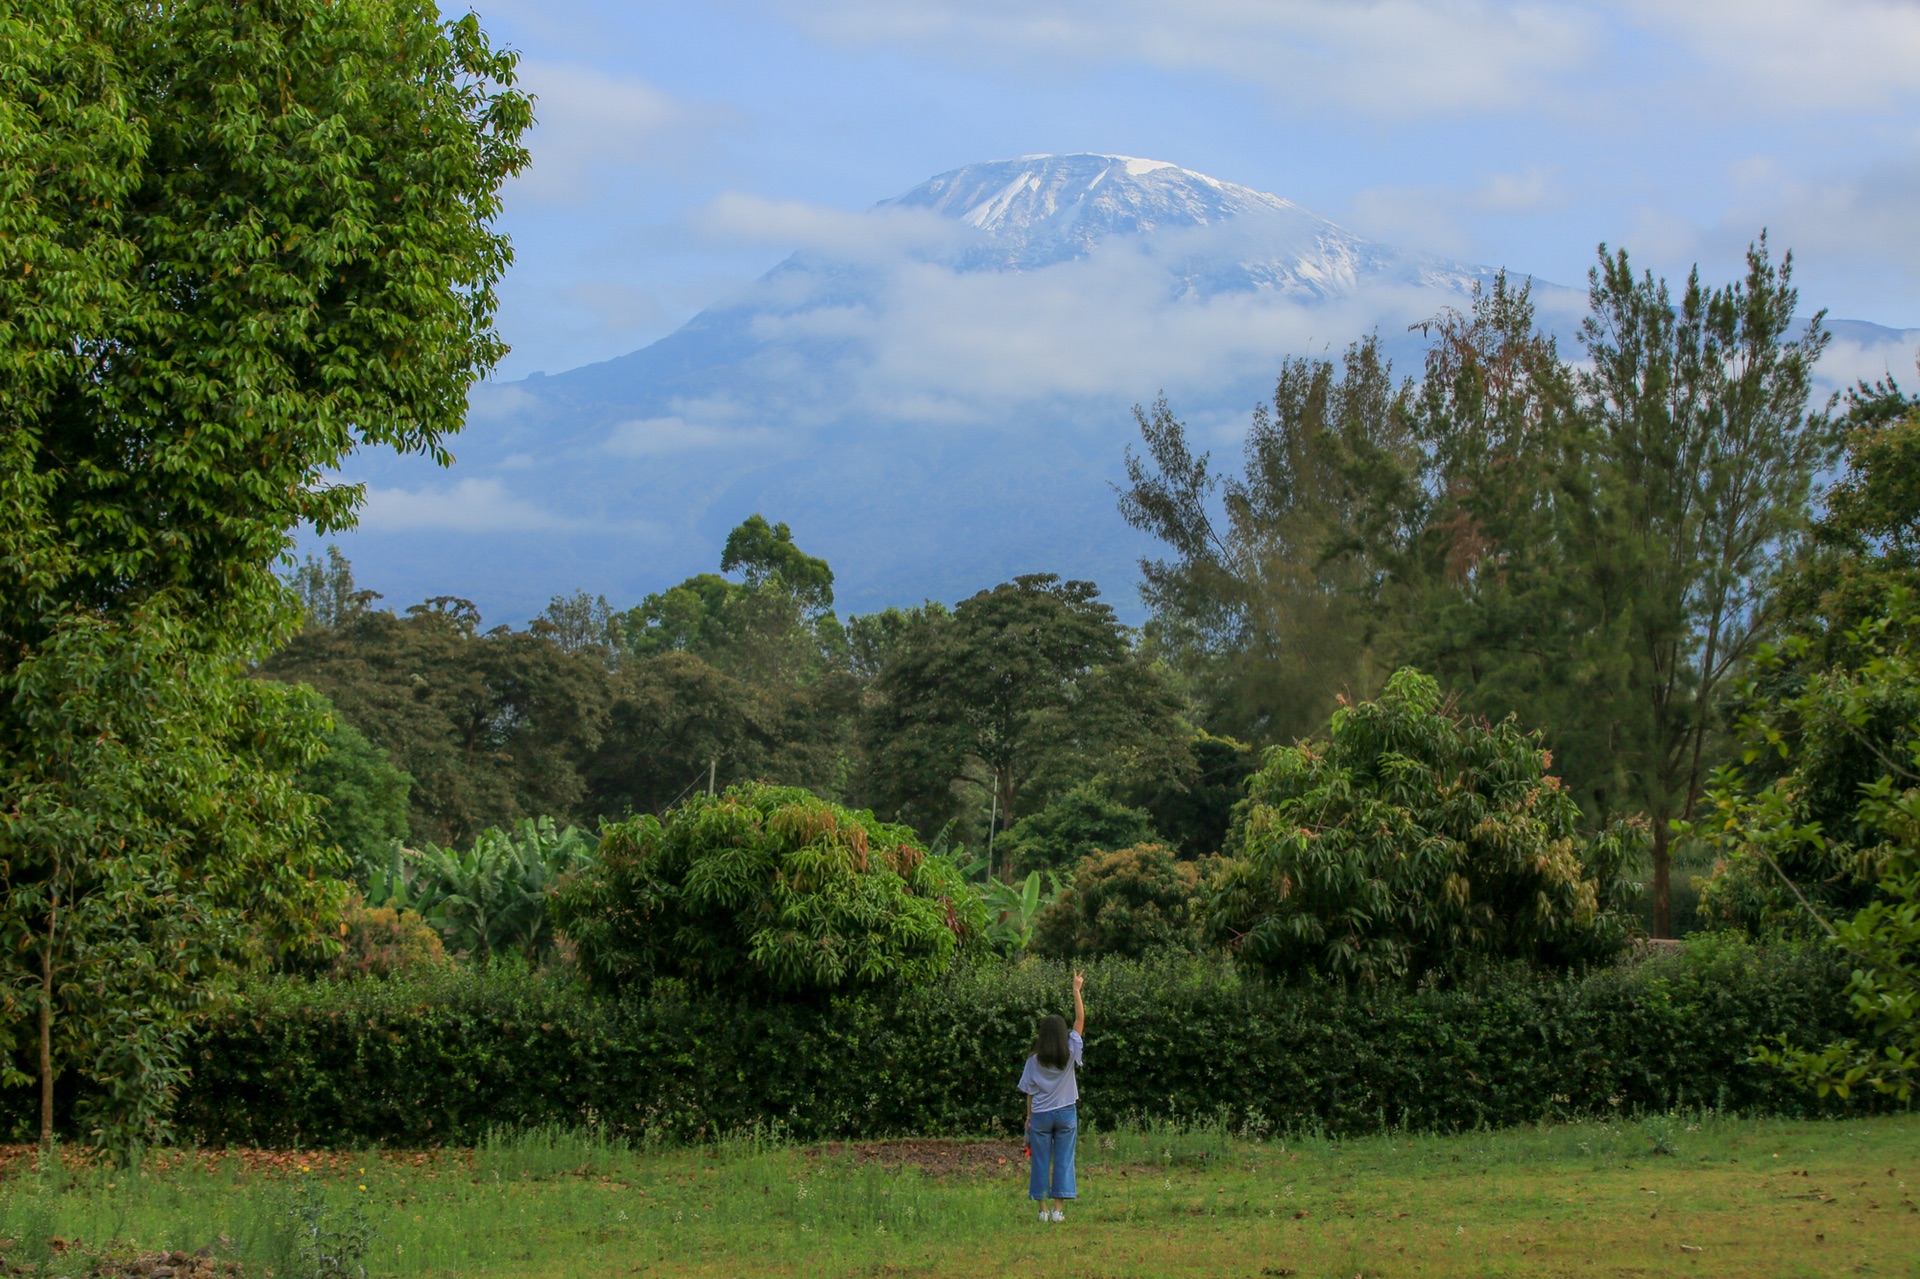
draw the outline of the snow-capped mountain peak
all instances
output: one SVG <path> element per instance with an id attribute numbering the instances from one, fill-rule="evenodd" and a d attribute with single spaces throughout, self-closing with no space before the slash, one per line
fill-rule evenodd
<path id="1" fill-rule="evenodd" d="M 1298 221 L 1300 230 L 1345 235 L 1340 229 L 1281 198 L 1213 178 L 1163 161 L 1112 154 L 1037 155 L 970 165 L 937 176 L 879 207 L 921 208 L 955 218 L 983 233 L 994 247 L 979 264 L 1028 269 L 1083 255 L 1103 239 L 1184 227 L 1210 226 L 1235 218 L 1276 218 Z"/>
<path id="2" fill-rule="evenodd" d="M 1370 242 L 1280 196 L 1220 180 L 1168 162 L 1119 154 L 1034 155 L 969 165 L 935 177 L 876 208 L 924 209 L 959 221 L 976 232 L 952 263 L 961 269 L 1032 271 L 1087 257 L 1109 242 L 1122 241 L 1168 253 L 1180 290 L 1209 294 L 1225 290 L 1266 289 L 1301 298 L 1349 295 L 1363 280 L 1388 276 L 1412 282 L 1457 287 L 1478 273 L 1475 268 L 1430 260 Z"/>

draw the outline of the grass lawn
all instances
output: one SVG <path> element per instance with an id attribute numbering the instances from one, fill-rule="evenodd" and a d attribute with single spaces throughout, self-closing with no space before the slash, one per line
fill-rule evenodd
<path id="1" fill-rule="evenodd" d="M 1019 1146 L 989 1142 L 910 1142 L 803 1148 L 738 1141 L 715 1148 L 636 1151 L 566 1133 L 529 1133 L 466 1152 L 341 1154 L 170 1152 L 133 1173 L 83 1168 L 38 1173 L 18 1151 L 0 1180 L 0 1227 L 9 1263 L 43 1265 L 47 1274 L 87 1273 L 97 1250 L 215 1249 L 257 1273 L 298 1274 L 293 1227 L 329 1234 L 362 1219 L 374 1229 L 365 1256 L 369 1274 L 472 1276 L 1052 1275 L 1079 1276 L 1775 1276 L 1873 1275 L 1920 1279 L 1920 1115 L 1822 1123 L 1673 1118 L 1585 1123 L 1449 1137 L 1242 1140 L 1211 1131 L 1091 1131 L 1083 1135 L 1080 1198 L 1062 1224 L 1041 1224 L 1027 1203 Z"/>

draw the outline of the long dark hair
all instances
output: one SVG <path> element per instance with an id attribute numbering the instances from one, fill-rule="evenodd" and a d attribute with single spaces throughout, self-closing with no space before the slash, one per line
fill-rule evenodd
<path id="1" fill-rule="evenodd" d="M 1042 1018 L 1037 1025 L 1036 1037 L 1033 1052 L 1041 1066 L 1051 1069 L 1064 1069 L 1068 1064 L 1070 1053 L 1069 1031 L 1067 1023 L 1061 1015 L 1051 1014 Z"/>

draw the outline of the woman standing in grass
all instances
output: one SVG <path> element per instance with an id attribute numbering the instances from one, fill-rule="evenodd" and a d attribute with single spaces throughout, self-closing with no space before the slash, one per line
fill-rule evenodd
<path id="1" fill-rule="evenodd" d="M 1034 1050 L 1027 1060 L 1018 1088 L 1027 1095 L 1026 1139 L 1030 1153 L 1029 1200 L 1041 1201 L 1040 1220 L 1056 1222 L 1064 1221 L 1064 1201 L 1077 1198 L 1074 1171 L 1078 1094 L 1075 1069 L 1082 1059 L 1085 1012 L 1082 994 L 1084 976 L 1077 972 L 1073 975 L 1074 1022 L 1070 1031 L 1063 1017 L 1051 1013 L 1039 1021 Z M 1050 1212 L 1044 1203 L 1047 1197 L 1055 1202 Z"/>

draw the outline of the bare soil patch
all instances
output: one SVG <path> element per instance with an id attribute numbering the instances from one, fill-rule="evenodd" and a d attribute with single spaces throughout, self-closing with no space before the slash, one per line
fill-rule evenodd
<path id="1" fill-rule="evenodd" d="M 854 1163 L 889 1168 L 912 1167 L 933 1176 L 974 1176 L 1013 1173 L 1025 1176 L 1024 1145 L 1015 1141 L 910 1138 L 861 1142 L 833 1143 L 808 1149 L 810 1157 L 830 1159 L 851 1159 Z"/>
<path id="2" fill-rule="evenodd" d="M 164 1173 L 183 1165 L 196 1164 L 209 1171 L 218 1171 L 237 1162 L 246 1173 L 345 1175 L 365 1170 L 376 1163 L 391 1170 L 423 1169 L 430 1172 L 454 1160 L 471 1163 L 470 1150 L 389 1150 L 371 1151 L 321 1150 L 283 1150 L 234 1147 L 187 1150 L 164 1150 L 149 1152 L 142 1167 L 154 1173 Z M 39 1147 L 32 1143 L 0 1144 L 0 1177 L 32 1170 Z M 101 1166 L 104 1162 L 100 1151 L 78 1145 L 62 1145 L 58 1157 L 69 1170 Z"/>

